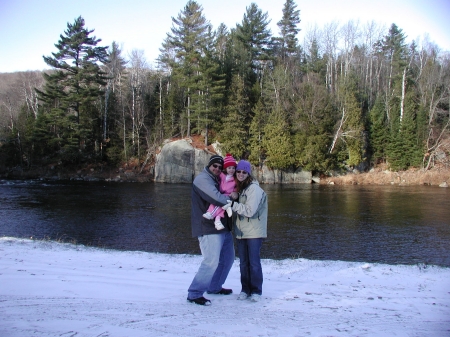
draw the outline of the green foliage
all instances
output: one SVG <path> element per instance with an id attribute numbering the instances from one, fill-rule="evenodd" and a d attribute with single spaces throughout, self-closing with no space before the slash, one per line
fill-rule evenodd
<path id="1" fill-rule="evenodd" d="M 56 45 L 57 51 L 44 59 L 53 69 L 44 74 L 46 85 L 31 96 L 29 83 L 20 78 L 11 85 L 17 92 L 0 91 L 1 159 L 6 158 L 7 165 L 29 166 L 55 161 L 72 162 L 106 160 L 115 164 L 134 156 L 142 158 L 155 151 L 165 138 L 200 134 L 208 146 L 211 137 L 220 142 L 224 151 L 240 157 L 244 152 L 255 166 L 267 165 L 278 169 L 300 167 L 308 170 L 326 172 L 341 166 L 357 166 L 370 158 L 371 163 L 388 162 L 394 170 L 420 165 L 427 151 L 434 160 L 439 150 L 441 158 L 450 155 L 445 145 L 448 140 L 450 62 L 431 44 L 420 50 L 414 43 L 408 49 L 402 30 L 394 24 L 378 42 L 370 35 L 362 45 L 352 38 L 361 33 L 349 26 L 341 27 L 331 25 L 323 32 L 311 31 L 307 38 L 307 48 L 304 52 L 298 45 L 297 35 L 300 30 L 300 12 L 293 0 L 286 0 L 278 22 L 279 36 L 274 37 L 268 27 L 269 17 L 253 3 L 247 7 L 241 23 L 229 29 L 222 23 L 215 32 L 203 13 L 203 8 L 195 1 L 190 0 L 172 21 L 173 25 L 162 45 L 157 71 L 148 68 L 141 52 L 133 51 L 127 64 L 115 42 L 108 52 L 84 25 L 84 20 L 80 17 L 70 24 Z"/>
<path id="2" fill-rule="evenodd" d="M 250 55 L 251 65 L 255 69 L 260 67 L 261 61 L 268 60 L 270 57 L 270 43 L 271 31 L 267 28 L 270 21 L 268 17 L 268 13 L 263 13 L 255 3 L 251 3 L 246 9 L 242 22 L 236 26 L 236 37 L 243 45 L 245 49 Z"/>
<path id="3" fill-rule="evenodd" d="M 294 137 L 293 143 L 294 155 L 296 159 L 297 166 L 299 166 L 306 170 L 324 172 L 326 172 L 333 168 L 333 159 L 326 153 L 329 145 L 329 137 L 325 134 L 313 134 L 309 136 L 298 132 Z"/>
<path id="4" fill-rule="evenodd" d="M 300 22 L 300 10 L 296 10 L 297 6 L 293 0 L 286 0 L 282 10 L 283 15 L 281 20 L 277 24 L 280 30 L 280 38 L 274 38 L 276 44 L 276 48 L 280 57 L 284 60 L 295 55 L 298 51 L 298 43 L 297 34 L 299 33 L 300 29 L 297 27 Z"/>
<path id="5" fill-rule="evenodd" d="M 184 105 L 183 94 L 183 90 L 179 86 L 178 80 L 167 84 L 171 89 L 166 96 L 165 100 L 164 119 L 164 130 L 166 135 L 172 136 L 176 135 L 178 130 L 180 129 L 180 125 L 185 124 L 181 122 L 182 116 L 179 112 L 183 110 Z"/>
<path id="6" fill-rule="evenodd" d="M 28 111 L 26 105 L 22 106 L 17 120 L 13 128 L 2 134 L 0 144 L 0 156 L 1 166 L 15 167 L 13 166 L 30 167 L 33 163 L 33 149 L 32 136 L 34 124 L 34 119 Z"/>
<path id="7" fill-rule="evenodd" d="M 276 169 L 287 169 L 294 163 L 293 152 L 293 147 L 289 127 L 280 110 L 273 110 L 270 115 L 267 123 L 264 129 L 264 137 L 262 143 L 263 148 L 265 149 L 266 157 L 266 163 L 268 167 Z"/>
<path id="8" fill-rule="evenodd" d="M 331 143 L 333 129 L 337 120 L 333 106 L 330 101 L 330 97 L 324 86 L 320 84 L 317 74 L 313 73 L 309 75 L 309 80 L 301 84 L 298 89 L 299 93 L 299 97 L 296 102 L 296 109 L 292 117 L 292 126 L 294 134 L 293 142 L 295 165 L 313 171 L 320 171 L 325 172 L 331 170 L 334 165 L 333 155 L 328 153 Z"/>
<path id="9" fill-rule="evenodd" d="M 391 169 L 396 170 L 404 170 L 410 167 L 418 167 L 421 165 L 423 156 L 423 141 L 418 137 L 417 128 L 418 128 L 416 116 L 417 116 L 416 106 L 413 102 L 411 93 L 406 97 L 405 111 L 402 119 L 398 121 L 394 126 L 399 127 L 392 130 L 392 138 L 389 144 L 388 151 L 388 158 Z"/>
<path id="10" fill-rule="evenodd" d="M 388 124 L 386 118 L 387 115 L 385 110 L 384 105 L 379 98 L 375 103 L 369 114 L 369 147 L 371 155 L 371 161 L 375 164 L 379 162 L 385 162 L 386 158 L 386 146 L 388 143 L 389 135 L 389 131 Z"/>
<path id="11" fill-rule="evenodd" d="M 46 82 L 42 91 L 37 90 L 44 104 L 37 122 L 36 133 L 34 137 L 37 146 L 42 147 L 50 155 L 54 155 L 59 151 L 63 161 L 75 162 L 87 155 L 92 154 L 93 148 L 87 145 L 93 141 L 101 140 L 101 133 L 97 132 L 92 133 L 95 120 L 99 118 L 101 114 L 97 102 L 103 94 L 103 87 L 106 83 L 104 73 L 101 69 L 99 63 L 107 61 L 106 47 L 96 47 L 101 40 L 89 36 L 93 31 L 85 28 L 85 23 L 83 17 L 78 17 L 73 24 L 67 23 L 68 28 L 56 45 L 58 52 L 52 53 L 53 57 L 44 57 L 44 61 L 55 70 L 44 75 Z"/>
<path id="12" fill-rule="evenodd" d="M 187 136 L 190 136 L 191 130 L 191 123 L 197 119 L 201 123 L 208 122 L 207 114 L 209 109 L 205 109 L 204 98 L 204 94 L 208 92 L 209 75 L 202 72 L 210 67 L 210 63 L 208 60 L 203 62 L 205 49 L 211 41 L 210 26 L 202 12 L 203 8 L 196 1 L 190 0 L 176 18 L 172 18 L 173 24 L 171 30 L 172 34 L 168 34 L 165 44 L 165 48 L 174 51 L 175 55 L 174 59 L 163 58 L 167 66 L 173 68 L 173 76 L 179 80 L 179 87 L 184 89 L 187 127 Z"/>
<path id="13" fill-rule="evenodd" d="M 107 77 L 107 86 L 105 91 L 102 123 L 103 141 L 103 145 L 108 146 L 122 145 L 123 140 L 121 139 L 122 133 L 120 128 L 115 126 L 122 122 L 123 124 L 123 113 L 124 109 L 123 102 L 123 81 L 127 81 L 126 70 L 126 62 L 122 55 L 122 51 L 119 47 L 116 42 L 113 42 L 108 52 L 108 56 L 107 61 L 104 66 L 104 71 Z"/>
<path id="14" fill-rule="evenodd" d="M 219 140 L 221 143 L 224 150 L 237 156 L 242 155 L 247 149 L 249 138 L 249 130 L 247 118 L 250 112 L 250 108 L 247 96 L 245 92 L 244 83 L 243 79 L 238 76 L 235 76 L 230 90 L 229 103 L 226 109 L 226 114 L 222 121 L 222 126 L 220 132 L 220 136 Z"/>
<path id="15" fill-rule="evenodd" d="M 122 147 L 116 146 L 109 146 L 106 150 L 106 154 L 108 159 L 108 163 L 112 165 L 118 165 L 122 162 L 127 160 L 126 159 L 125 154 Z"/>
<path id="16" fill-rule="evenodd" d="M 19 166 L 23 164 L 21 154 L 22 154 L 20 140 L 18 136 L 18 129 L 13 128 L 8 134 L 4 136 L 3 140 L 0 144 L 0 159 L 2 159 L 1 166 L 5 165 L 9 167 Z"/>
<path id="17" fill-rule="evenodd" d="M 198 85 L 198 94 L 195 101 L 196 105 L 193 105 L 193 111 L 192 118 L 195 118 L 197 123 L 193 131 L 201 132 L 204 130 L 207 137 L 209 127 L 219 120 L 221 116 L 221 111 L 223 111 L 223 104 L 225 88 L 225 75 L 220 70 L 220 63 L 219 63 L 213 48 L 214 39 L 210 29 L 208 33 L 209 37 L 207 40 L 210 43 L 205 46 L 204 55 L 201 59 L 200 66 L 200 73 Z"/>
<path id="18" fill-rule="evenodd" d="M 406 37 L 402 30 L 396 24 L 392 24 L 387 35 L 384 38 L 382 42 L 382 49 L 387 58 L 390 62 L 394 69 L 391 70 L 393 74 L 399 78 L 403 69 L 407 63 L 407 48 L 405 42 Z"/>
<path id="19" fill-rule="evenodd" d="M 267 122 L 267 112 L 262 99 L 260 99 L 255 107 L 253 111 L 254 113 L 250 127 L 249 132 L 250 132 L 249 147 L 249 160 L 252 164 L 260 166 L 264 161 L 266 154 L 263 146 L 264 132 Z"/>
<path id="20" fill-rule="evenodd" d="M 365 160 L 363 153 L 364 153 L 364 119 L 360 102 L 358 101 L 357 89 L 355 83 L 355 79 L 350 76 L 340 85 L 339 98 L 341 116 L 338 123 L 338 127 L 334 132 L 335 146 L 336 144 L 340 145 L 338 151 L 346 153 L 337 153 L 336 149 L 335 152 L 339 157 L 343 158 L 348 166 L 352 167 L 357 166 Z"/>
<path id="21" fill-rule="evenodd" d="M 314 38 L 309 49 L 305 56 L 306 62 L 304 66 L 306 72 L 315 74 L 320 75 L 321 79 L 325 77 L 326 69 L 327 65 L 326 64 L 327 60 L 320 54 L 319 47 L 319 41 Z"/>
<path id="22" fill-rule="evenodd" d="M 347 149 L 349 154 L 347 164 L 350 166 L 357 166 L 364 160 L 363 155 L 363 136 L 364 126 L 361 108 L 356 98 L 354 93 L 350 91 L 350 88 L 346 93 L 345 108 L 347 112 L 345 127 Z"/>

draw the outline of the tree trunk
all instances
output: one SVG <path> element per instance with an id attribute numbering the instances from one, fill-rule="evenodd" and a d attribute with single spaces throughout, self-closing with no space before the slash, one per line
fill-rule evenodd
<path id="1" fill-rule="evenodd" d="M 401 123 L 403 118 L 404 112 L 404 102 L 405 98 L 406 82 L 406 71 L 407 69 L 406 66 L 403 72 L 402 83 L 402 90 L 400 108 L 400 123 Z"/>
<path id="2" fill-rule="evenodd" d="M 189 139 L 190 135 L 191 122 L 190 117 L 190 88 L 188 88 L 187 106 L 187 136 Z"/>
<path id="3" fill-rule="evenodd" d="M 340 135 L 342 127 L 345 121 L 345 108 L 343 108 L 342 111 L 342 115 L 339 127 L 338 128 L 333 139 L 333 141 L 329 151 L 329 154 L 331 154 Z"/>

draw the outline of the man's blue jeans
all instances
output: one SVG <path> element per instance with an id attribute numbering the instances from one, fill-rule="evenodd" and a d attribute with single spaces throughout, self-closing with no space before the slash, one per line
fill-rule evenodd
<path id="1" fill-rule="evenodd" d="M 220 291 L 234 262 L 235 255 L 233 239 L 231 232 L 223 232 L 225 233 L 205 235 L 198 237 L 203 260 L 188 290 L 188 298 L 191 299 L 202 297 L 205 291 L 215 293 Z"/>
<path id="2" fill-rule="evenodd" d="M 248 295 L 255 294 L 261 295 L 262 293 L 263 276 L 260 257 L 260 251 L 263 240 L 262 238 L 256 238 L 254 239 L 237 239 L 238 252 L 240 260 L 240 267 L 242 291 Z"/>

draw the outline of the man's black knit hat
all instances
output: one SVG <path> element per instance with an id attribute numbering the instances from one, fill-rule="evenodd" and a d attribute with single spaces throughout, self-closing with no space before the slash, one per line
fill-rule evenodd
<path id="1" fill-rule="evenodd" d="M 213 164 L 216 163 L 222 165 L 223 168 L 224 161 L 222 157 L 218 155 L 213 155 L 212 157 L 211 155 L 209 162 L 207 166 L 209 167 Z"/>

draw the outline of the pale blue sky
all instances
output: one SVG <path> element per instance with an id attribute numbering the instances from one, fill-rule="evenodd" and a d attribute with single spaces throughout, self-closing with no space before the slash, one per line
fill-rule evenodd
<path id="1" fill-rule="evenodd" d="M 95 29 L 94 35 L 102 40 L 101 45 L 110 46 L 113 40 L 122 45 L 125 57 L 134 49 L 144 50 L 148 65 L 153 64 L 163 40 L 172 25 L 171 17 L 176 17 L 186 4 L 188 0 L 75 0 L 0 0 L 0 72 L 8 72 L 45 69 L 46 65 L 42 59 L 43 55 L 47 56 L 56 51 L 54 45 L 67 28 L 67 22 L 73 23 L 74 19 L 81 15 L 85 20 L 87 29 Z M 314 23 L 321 29 L 325 24 L 336 21 L 342 24 L 352 20 L 358 20 L 362 24 L 372 21 L 388 27 L 394 22 L 408 37 L 408 41 L 423 37 L 427 32 L 431 40 L 445 50 L 450 50 L 450 0 L 296 0 L 301 19 L 299 39 L 303 40 L 303 35 Z M 222 21 L 230 28 L 242 20 L 246 8 L 253 1 L 233 0 L 197 0 L 203 7 L 203 13 L 216 29 Z M 271 28 L 274 35 L 278 35 L 277 23 L 281 17 L 284 0 L 253 0 L 263 12 L 268 12 L 271 20 Z"/>

